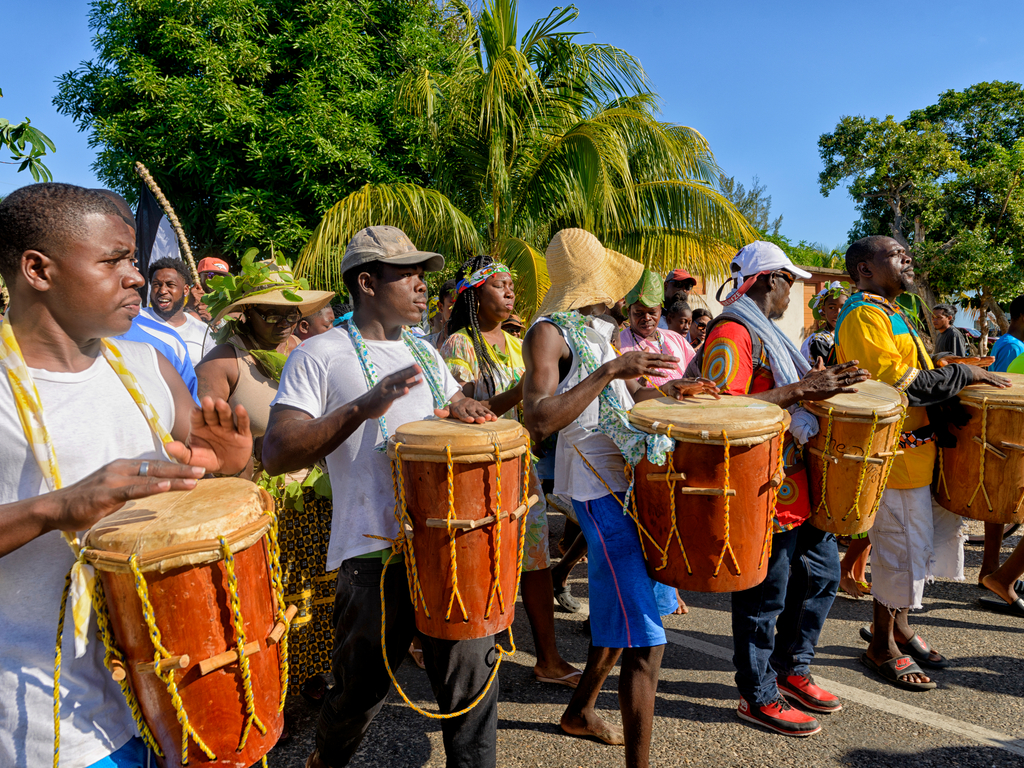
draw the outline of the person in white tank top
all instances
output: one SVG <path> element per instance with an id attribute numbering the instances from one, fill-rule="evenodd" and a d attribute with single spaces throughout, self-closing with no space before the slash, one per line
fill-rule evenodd
<path id="1" fill-rule="evenodd" d="M 252 445 L 246 412 L 207 398 L 197 410 L 188 389 L 172 365 L 145 343 L 103 341 L 126 332 L 139 311 L 141 276 L 134 265 L 134 232 L 116 206 L 98 192 L 64 184 L 36 184 L 17 190 L 0 202 L 0 272 L 11 293 L 11 307 L 0 331 L 0 485 L 0 649 L 0 766 L 40 766 L 54 761 L 53 675 L 55 626 L 65 577 L 75 558 L 60 533 L 80 534 L 129 500 L 167 491 L 191 489 L 205 472 L 233 475 L 245 467 Z M 144 754 L 122 694 L 103 666 L 103 647 L 91 625 L 85 652 L 77 657 L 71 620 L 65 627 L 61 676 L 60 763 L 63 768 L 84 768 L 117 753 L 118 765 L 143 765 Z M 22 416 L 46 427 L 23 427 Z M 157 434 L 164 430 L 173 440 L 165 444 Z M 13 386 L 23 394 L 16 401 Z"/>

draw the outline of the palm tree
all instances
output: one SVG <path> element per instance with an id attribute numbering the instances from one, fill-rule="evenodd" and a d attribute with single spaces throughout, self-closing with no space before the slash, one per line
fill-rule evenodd
<path id="1" fill-rule="evenodd" d="M 478 17 L 460 0 L 454 2 L 465 28 L 463 43 L 449 71 L 409 70 L 397 82 L 398 105 L 421 122 L 431 189 L 409 184 L 368 186 L 336 204 L 326 214 L 297 261 L 297 271 L 316 285 L 338 285 L 341 252 L 352 233 L 369 224 L 392 224 L 406 230 L 419 245 L 464 257 L 480 249 L 509 265 L 517 275 L 517 309 L 525 318 L 533 315 L 549 284 L 542 250 L 556 230 L 574 225 L 592 231 L 604 244 L 661 271 L 684 264 L 693 272 L 706 276 L 723 273 L 736 248 L 758 235 L 716 187 L 719 171 L 705 139 L 695 129 L 656 120 L 656 96 L 639 61 L 621 49 L 598 43 L 582 43 L 568 25 L 579 16 L 575 7 L 556 8 L 519 37 L 517 0 L 486 0 Z"/>

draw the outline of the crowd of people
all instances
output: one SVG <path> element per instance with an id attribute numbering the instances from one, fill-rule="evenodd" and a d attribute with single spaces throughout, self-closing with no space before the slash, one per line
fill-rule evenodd
<path id="1" fill-rule="evenodd" d="M 818 326 L 799 349 L 779 327 L 795 281 L 812 277 L 771 242 L 743 246 L 731 262 L 733 285 L 716 317 L 697 299 L 695 277 L 678 268 L 663 278 L 578 228 L 557 231 L 545 250 L 551 285 L 530 325 L 515 314 L 515 282 L 510 268 L 483 255 L 470 258 L 430 297 L 426 276 L 445 271 L 445 256 L 421 250 L 394 226 L 368 226 L 349 241 L 340 264 L 349 305 L 331 292 L 304 289 L 283 259 L 244 260 L 235 268 L 216 256 L 199 261 L 199 284 L 179 259 L 156 260 L 144 278 L 135 267 L 134 218 L 126 202 L 113 192 L 51 183 L 23 187 L 0 202 L 0 271 L 11 296 L 0 330 L 0 355 L 10 386 L 0 386 L 0 576 L 7 586 L 0 598 L 0 763 L 37 766 L 54 759 L 53 619 L 76 554 L 65 543 L 130 500 L 193 487 L 204 476 L 250 478 L 275 500 L 286 603 L 298 606 L 289 635 L 291 690 L 320 709 L 310 768 L 347 765 L 392 687 L 381 644 L 393 669 L 408 655 L 425 670 L 441 712 L 470 711 L 440 722 L 448 766 L 495 766 L 500 685 L 490 683 L 496 639 L 442 640 L 417 633 L 408 577 L 399 563 L 384 573 L 397 532 L 392 469 L 381 445 L 402 425 L 435 416 L 481 425 L 500 418 L 521 422 L 533 442 L 529 487 L 541 500 L 525 514 L 521 591 L 534 642 L 536 681 L 573 690 L 559 724 L 565 733 L 625 746 L 626 766 L 648 766 L 656 691 L 666 637 L 661 617 L 689 610 L 676 590 L 649 578 L 634 521 L 623 513 L 629 473 L 647 436 L 627 426 L 626 413 L 648 399 L 745 395 L 791 412 L 765 581 L 731 596 L 738 718 L 792 737 L 820 732 L 822 715 L 843 709 L 839 697 L 816 684 L 809 665 L 838 589 L 874 600 L 863 663 L 883 680 L 912 691 L 935 688 L 931 675 L 949 662 L 909 625 L 932 578 L 964 579 L 962 519 L 932 503 L 930 488 L 937 453 L 932 409 L 974 382 L 1006 388 L 1005 372 L 1024 359 L 1024 296 L 1011 303 L 1009 332 L 994 346 L 992 371 L 971 363 L 944 304 L 932 316 L 939 342 L 930 353 L 897 299 L 914 286 L 911 257 L 887 236 L 860 239 L 845 253 L 849 282 L 827 284 L 809 303 Z M 875 525 L 840 557 L 836 537 L 810 525 L 808 482 L 800 451 L 819 426 L 799 404 L 849 393 L 868 378 L 886 382 L 908 398 L 909 410 Z M 102 642 L 80 651 L 66 635 L 57 705 L 62 766 L 146 766 L 146 749 L 119 688 L 105 668 Z M 992 594 L 991 607 L 1024 615 L 1024 547 L 999 564 L 1002 525 L 987 527 L 981 582 Z M 567 580 L 586 556 L 591 645 L 582 671 L 559 653 L 555 608 L 579 610 Z M 617 663 L 621 727 L 596 711 L 598 694 Z M 558 560 L 552 556 L 548 516 L 554 509 L 567 515 Z"/>

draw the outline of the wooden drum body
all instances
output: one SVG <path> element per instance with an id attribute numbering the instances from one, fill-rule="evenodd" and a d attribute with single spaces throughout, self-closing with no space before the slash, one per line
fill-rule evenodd
<path id="1" fill-rule="evenodd" d="M 649 575 L 658 581 L 685 590 L 703 592 L 735 592 L 761 584 L 766 576 L 777 492 L 784 479 L 781 448 L 790 416 L 778 406 L 750 398 L 700 396 L 681 402 L 663 397 L 638 403 L 630 414 L 630 421 L 642 431 L 670 435 L 677 443 L 663 468 L 643 459 L 635 469 L 635 510 Z"/>
<path id="2" fill-rule="evenodd" d="M 858 384 L 856 393 L 841 394 L 823 401 L 803 401 L 802 406 L 819 419 L 819 431 L 807 444 L 806 459 L 811 511 L 810 523 L 818 529 L 840 535 L 860 534 L 871 528 L 895 456 L 899 455 L 899 437 L 906 411 L 907 398 L 890 386 L 880 381 L 869 380 Z"/>
<path id="3" fill-rule="evenodd" d="M 288 625 L 272 580 L 276 558 L 270 540 L 273 504 L 268 494 L 247 480 L 227 478 L 200 481 L 194 491 L 167 493 L 133 502 L 96 524 L 87 535 L 85 557 L 97 570 L 113 635 L 125 659 L 110 665 L 116 681 L 126 676 L 144 719 L 163 754 L 160 765 L 171 766 L 182 764 L 183 729 L 178 716 L 183 712 L 190 728 L 187 740 L 188 764 L 247 767 L 259 761 L 277 741 L 283 729 L 282 637 Z M 155 642 L 147 618 L 153 621 L 162 649 L 160 674 L 154 672 Z M 248 670 L 243 670 L 239 658 L 239 621 L 243 631 L 242 644 Z M 167 680 L 172 680 L 181 706 L 175 704 Z M 249 716 L 250 709 L 265 728 L 265 734 Z M 230 559 L 222 552 L 221 537 L 230 552 Z M 144 587 L 141 595 L 136 572 Z"/>
<path id="4" fill-rule="evenodd" d="M 519 423 L 510 419 L 474 425 L 451 420 L 430 419 L 403 424 L 387 442 L 400 487 L 399 501 L 406 543 L 406 566 L 413 594 L 417 629 L 429 637 L 451 640 L 484 638 L 502 631 L 512 624 L 518 585 L 529 473 L 529 436 Z"/>
<path id="5" fill-rule="evenodd" d="M 994 523 L 1024 523 L 1024 374 L 999 373 L 1013 382 L 1009 389 L 1001 389 L 986 385 L 970 385 L 960 392 L 959 398 L 971 416 L 970 422 L 961 429 L 950 424 L 950 430 L 957 440 L 956 448 L 939 448 L 939 469 L 932 490 L 939 504 L 950 511 L 969 518 Z"/>

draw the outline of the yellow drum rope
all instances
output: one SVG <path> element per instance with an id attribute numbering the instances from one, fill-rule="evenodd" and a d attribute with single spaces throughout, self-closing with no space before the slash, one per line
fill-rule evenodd
<path id="1" fill-rule="evenodd" d="M 494 453 L 496 464 L 496 505 L 494 531 L 495 542 L 492 575 L 493 580 L 484 616 L 487 620 L 490 616 L 491 609 L 495 595 L 498 597 L 500 613 L 505 614 L 505 605 L 500 580 L 501 533 L 502 529 L 501 518 L 501 460 L 499 444 L 494 442 Z M 452 536 L 452 546 L 454 550 L 454 536 Z"/>
<path id="2" fill-rule="evenodd" d="M 155 674 L 165 683 L 182 730 L 181 756 L 181 765 L 188 765 L 188 741 L 190 737 L 210 760 L 217 760 L 216 756 L 196 732 L 191 725 L 178 691 L 174 677 L 175 669 L 160 670 L 159 663 L 162 658 L 170 658 L 172 654 L 163 646 L 160 631 L 156 624 L 153 608 L 149 600 L 147 584 L 138 566 L 138 556 L 132 553 L 128 562 L 129 567 L 134 576 L 136 591 L 140 601 L 144 618 L 154 649 Z"/>
<path id="3" fill-rule="evenodd" d="M 392 462 L 392 475 L 394 496 L 396 500 L 394 515 L 399 528 L 399 539 L 403 542 L 402 551 L 406 554 L 409 566 L 406 570 L 410 593 L 410 598 L 415 610 L 419 605 L 423 608 L 426 618 L 431 618 L 418 576 L 415 552 L 411 542 L 407 540 L 405 532 L 407 526 L 411 531 L 412 523 L 407 513 L 404 486 L 404 479 L 400 456 L 401 443 L 396 443 L 395 449 L 396 457 Z M 394 547 L 394 541 L 383 537 L 371 536 L 386 541 L 391 541 Z"/>
<path id="4" fill-rule="evenodd" d="M 864 459 L 859 474 L 857 487 L 854 499 L 847 513 L 843 516 L 842 520 L 844 523 L 855 510 L 858 523 L 861 518 L 859 503 L 864 483 L 867 474 L 869 461 L 868 463 L 867 459 L 871 454 L 878 423 L 878 413 L 876 410 L 873 415 L 873 420 L 867 441 L 862 451 Z"/>
<path id="5" fill-rule="evenodd" d="M 55 740 L 53 763 L 54 768 L 58 768 L 59 760 L 60 722 L 60 678 L 62 659 L 62 639 L 66 613 L 66 608 L 72 580 L 72 572 L 69 568 L 62 593 L 58 617 L 58 626 L 56 640 L 53 697 L 53 704 Z"/>
<path id="6" fill-rule="evenodd" d="M 724 429 L 722 435 L 724 443 L 724 462 L 725 486 L 723 495 L 724 501 L 724 544 L 717 563 L 713 572 L 713 577 L 717 577 L 724 560 L 727 550 L 731 558 L 737 575 L 742 575 L 741 569 L 732 547 L 730 539 L 730 497 L 728 493 L 730 489 L 730 445 L 727 433 Z"/>
<path id="7" fill-rule="evenodd" d="M 828 412 L 828 417 L 824 442 L 824 447 L 822 451 L 822 475 L 820 489 L 820 499 L 819 504 L 815 512 L 816 515 L 824 508 L 825 514 L 827 519 L 831 521 L 832 517 L 828 504 L 826 491 L 828 470 L 832 457 L 830 450 L 832 429 L 833 427 L 833 407 L 829 407 Z"/>
<path id="8" fill-rule="evenodd" d="M 271 517 L 272 523 L 268 533 L 268 548 L 270 553 L 272 582 L 277 599 L 277 607 L 275 621 L 288 625 L 288 620 L 285 613 L 284 589 L 283 585 L 282 570 L 280 563 L 280 548 L 278 536 L 278 519 L 276 514 L 270 510 L 264 512 Z M 283 711 L 287 694 L 289 675 L 288 647 L 289 631 L 286 630 L 277 643 L 278 647 L 281 685 L 281 691 L 278 708 L 279 712 Z"/>
<path id="9" fill-rule="evenodd" d="M 987 437 L 987 425 L 988 399 L 987 397 L 982 400 L 982 428 L 979 465 L 979 482 L 967 504 L 968 508 L 972 505 L 980 489 L 983 492 L 990 512 L 994 510 L 985 485 L 985 470 L 986 454 L 988 446 Z"/>
<path id="10" fill-rule="evenodd" d="M 468 621 L 468 615 L 458 586 L 456 536 L 451 524 L 455 518 L 454 493 L 454 472 L 450 446 L 446 446 L 448 502 L 447 527 L 449 538 L 450 568 L 452 591 L 444 620 L 449 621 L 455 599 L 457 598 L 463 617 L 463 622 Z M 489 612 L 490 602 L 487 607 Z"/>
<path id="11" fill-rule="evenodd" d="M 771 558 L 774 528 L 774 522 L 777 509 L 778 496 L 782 485 L 785 481 L 784 458 L 785 424 L 780 424 L 778 435 L 778 443 L 777 460 L 775 472 L 780 478 L 779 484 L 773 487 L 770 497 L 765 539 L 763 543 L 758 565 L 758 570 L 762 569 L 766 557 Z"/>
<path id="12" fill-rule="evenodd" d="M 871 510 L 868 516 L 870 517 L 875 515 L 881 503 L 883 493 L 887 486 L 888 481 L 896 457 L 894 455 L 887 458 L 878 492 Z M 899 448 L 899 436 L 902 434 L 905 421 L 907 417 L 907 410 L 904 406 L 901 411 L 901 415 L 896 427 L 896 439 L 892 446 L 894 454 Z M 940 460 L 941 462 L 941 449 L 939 449 Z"/>
<path id="13" fill-rule="evenodd" d="M 255 724 L 258 730 L 265 735 L 268 730 L 256 714 L 253 694 L 250 663 L 244 649 L 247 640 L 241 610 L 237 579 L 234 566 L 234 558 L 229 545 L 223 537 L 218 537 L 228 579 L 228 591 L 230 599 L 239 667 L 241 672 L 247 716 L 240 739 L 237 751 L 244 750 L 252 724 Z"/>

